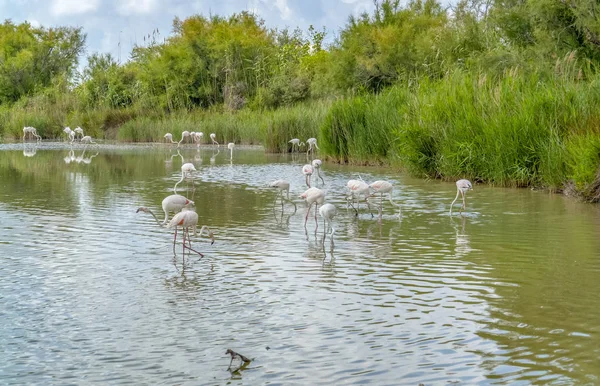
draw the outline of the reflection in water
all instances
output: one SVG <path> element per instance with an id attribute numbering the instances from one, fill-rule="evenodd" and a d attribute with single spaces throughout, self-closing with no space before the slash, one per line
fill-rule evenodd
<path id="1" fill-rule="evenodd" d="M 322 221 L 318 230 L 311 223 L 303 233 L 304 210 L 294 211 L 290 203 L 274 202 L 275 191 L 265 188 L 275 175 L 289 181 L 291 198 L 306 190 L 300 170 L 306 156 L 274 155 L 236 149 L 236 164 L 231 168 L 228 157 L 215 157 L 210 167 L 198 168 L 194 188 L 182 193 L 195 201 L 200 223 L 210 224 L 216 239 L 214 246 L 194 237 L 191 243 L 206 255 L 172 253 L 172 233 L 134 210 L 140 206 L 157 207 L 181 176 L 179 166 L 197 156 L 196 148 L 166 155 L 164 149 L 128 147 L 112 151 L 100 146 L 93 153 L 40 143 L 34 158 L 24 158 L 22 145 L 0 147 L 0 293 L 2 382 L 12 384 L 74 383 L 73 379 L 100 384 L 225 384 L 231 380 L 225 350 L 229 347 L 254 359 L 243 371 L 243 383 L 352 384 L 596 384 L 600 375 L 600 298 L 595 291 L 600 273 L 600 212 L 597 207 L 530 190 L 479 188 L 468 216 L 448 217 L 448 195 L 454 185 L 393 175 L 381 169 L 327 165 L 327 201 L 338 207 L 333 244 Z M 364 210 L 357 219 L 352 210 L 344 210 L 346 181 L 359 173 L 368 181 L 387 180 L 401 187 L 393 199 L 411 206 L 400 222 L 388 212 L 379 223 Z M 70 163 L 94 158 L 88 167 L 65 167 L 65 152 Z M 165 157 L 174 161 L 173 171 L 165 170 Z"/>
<path id="2" fill-rule="evenodd" d="M 23 150 L 23 155 L 26 157 L 33 157 L 36 155 L 38 146 L 36 145 L 39 143 L 35 142 L 32 142 L 34 143 L 24 143 Z"/>

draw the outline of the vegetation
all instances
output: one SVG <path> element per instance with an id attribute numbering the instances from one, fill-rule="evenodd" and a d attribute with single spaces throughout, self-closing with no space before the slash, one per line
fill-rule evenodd
<path id="1" fill-rule="evenodd" d="M 129 62 L 119 63 L 108 54 L 92 54 L 81 74 L 75 71 L 86 40 L 82 30 L 63 27 L 48 29 L 6 21 L 0 27 L 0 136 L 17 139 L 24 126 L 34 126 L 45 139 L 59 137 L 64 126 L 82 126 L 94 136 L 125 141 L 159 141 L 167 130 L 177 137 L 183 130 L 215 132 L 221 140 L 264 145 L 268 151 L 288 151 L 288 139 L 318 137 L 325 155 L 340 162 L 393 163 L 417 175 L 449 179 L 464 177 L 495 184 L 546 188 L 559 191 L 567 187 L 594 201 L 600 200 L 600 77 L 600 29 L 599 6 L 595 0 L 523 0 L 464 0 L 447 9 L 435 0 L 414 0 L 403 6 L 399 0 L 379 0 L 373 13 L 351 17 L 335 42 L 325 46 L 326 31 L 311 27 L 307 31 L 269 29 L 257 16 L 244 12 L 226 17 L 197 15 L 184 20 L 174 19 L 172 35 L 163 40 L 156 32 L 144 38 L 144 44 L 133 48 Z"/>

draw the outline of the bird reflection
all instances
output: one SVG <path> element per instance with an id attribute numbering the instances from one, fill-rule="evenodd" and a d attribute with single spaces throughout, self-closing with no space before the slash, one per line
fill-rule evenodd
<path id="1" fill-rule="evenodd" d="M 75 157 L 73 148 L 71 147 L 67 155 L 67 156 L 64 157 L 64 162 L 68 164 L 69 164 L 77 159 Z"/>
<path id="2" fill-rule="evenodd" d="M 210 164 L 213 165 L 215 164 L 216 156 L 220 153 L 220 149 L 218 147 L 216 153 L 214 151 L 213 154 L 210 158 Z"/>
<path id="3" fill-rule="evenodd" d="M 33 142 L 35 143 L 26 143 L 24 144 L 23 155 L 26 157 L 32 157 L 36 155 L 37 149 L 37 142 Z"/>
<path id="4" fill-rule="evenodd" d="M 455 247 L 455 256 L 459 258 L 465 256 L 471 252 L 472 250 L 469 237 L 465 231 L 466 220 L 467 218 L 461 215 L 460 222 L 460 229 L 458 224 L 453 217 L 452 220 L 452 225 L 455 230 L 456 234 L 455 238 L 456 242 Z"/>

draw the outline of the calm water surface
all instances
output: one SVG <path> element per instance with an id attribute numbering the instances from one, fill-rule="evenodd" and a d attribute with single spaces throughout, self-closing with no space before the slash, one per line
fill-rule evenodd
<path id="1" fill-rule="evenodd" d="M 305 206 L 296 197 L 305 190 L 301 168 L 307 158 L 236 149 L 231 162 L 227 150 L 188 148 L 178 153 L 167 147 L 68 148 L 53 143 L 34 147 L 17 144 L 0 147 L 0 384 L 286 384 L 466 385 L 481 384 L 600 384 L 600 207 L 541 192 L 476 186 L 468 196 L 466 217 L 447 215 L 455 190 L 454 184 L 408 178 L 386 169 L 354 168 L 325 164 L 323 170 L 327 200 L 338 207 L 333 251 L 328 237 L 323 243 L 323 221 L 316 232 L 312 216 L 304 230 Z M 159 227 L 148 214 L 135 213 L 138 206 L 149 206 L 162 218 L 161 202 L 181 176 L 182 157 L 199 169 L 194 184 L 183 184 L 180 192 L 195 200 L 201 224 L 209 225 L 216 234 L 215 244 L 196 236 L 193 246 L 205 253 L 205 258 L 182 254 L 180 240 L 173 254 L 172 231 Z M 346 208 L 344 183 L 358 174 L 367 181 L 385 179 L 395 183 L 394 199 L 402 203 L 403 217 L 399 220 L 388 202 L 380 225 L 363 207 L 358 218 Z M 276 178 L 289 179 L 298 212 L 289 204 L 272 209 L 275 192 L 265 186 Z M 228 372 L 228 347 L 254 359 L 238 372 Z"/>

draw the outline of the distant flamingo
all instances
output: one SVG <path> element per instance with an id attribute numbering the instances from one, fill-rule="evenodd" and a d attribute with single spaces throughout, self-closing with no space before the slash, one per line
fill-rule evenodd
<path id="1" fill-rule="evenodd" d="M 166 140 L 164 141 L 170 141 L 170 143 L 178 143 L 174 141 L 171 133 L 166 133 L 163 138 Z"/>
<path id="2" fill-rule="evenodd" d="M 90 136 L 86 136 L 82 137 L 80 142 L 83 143 L 89 143 L 94 144 L 97 142 L 93 142 L 92 137 Z"/>
<path id="3" fill-rule="evenodd" d="M 168 224 L 166 228 L 175 228 L 175 231 L 173 245 L 174 250 L 177 236 L 177 227 L 181 225 L 183 236 L 183 254 L 186 248 L 198 254 L 202 257 L 205 255 L 193 249 L 192 249 L 190 236 L 189 235 L 189 227 L 193 228 L 193 233 L 195 237 L 197 233 L 196 229 L 198 222 L 198 215 L 195 211 L 190 209 L 188 204 L 183 208 L 181 212 L 177 213 Z M 205 224 L 200 230 L 200 236 L 206 231 L 211 240 L 211 246 L 214 242 L 214 236 L 211 230 Z M 186 244 L 186 233 L 189 245 L 188 247 Z"/>
<path id="4" fill-rule="evenodd" d="M 192 172 L 196 172 L 195 166 L 191 163 L 184 163 L 181 167 L 182 175 L 180 180 L 175 184 L 174 189 L 174 193 L 177 194 L 176 189 L 179 184 L 180 183 L 186 178 L 191 178 L 192 176 Z"/>
<path id="5" fill-rule="evenodd" d="M 300 147 L 304 147 L 305 146 L 304 142 L 300 142 L 300 139 L 296 138 L 293 139 L 287 142 L 292 144 L 292 152 L 293 154 L 295 147 L 298 152 L 300 151 Z"/>
<path id="6" fill-rule="evenodd" d="M 220 144 L 216 141 L 215 137 L 216 139 L 216 135 L 215 133 L 211 133 L 210 136 L 211 141 L 212 139 L 212 143 L 217 145 L 218 147 L 219 145 Z"/>
<path id="7" fill-rule="evenodd" d="M 198 148 L 199 147 L 203 139 L 204 134 L 202 133 L 204 132 L 196 132 L 194 136 L 192 138 L 195 143 L 197 143 Z"/>
<path id="8" fill-rule="evenodd" d="M 63 132 L 67 134 L 68 138 L 72 144 L 73 140 L 74 142 L 75 136 L 75 135 L 74 131 L 69 128 L 71 127 L 65 127 L 63 131 Z"/>
<path id="9" fill-rule="evenodd" d="M 392 199 L 392 195 L 393 185 L 387 181 L 383 181 L 379 180 L 380 181 L 376 181 L 369 185 L 370 188 L 373 189 L 374 193 L 373 195 L 380 194 L 379 207 L 379 222 L 382 218 L 382 203 L 384 194 L 388 194 L 389 200 L 391 204 L 399 208 L 398 216 L 401 217 L 401 208 L 400 204 L 395 203 Z"/>
<path id="10" fill-rule="evenodd" d="M 357 208 L 352 205 L 355 210 L 357 217 L 359 212 L 358 212 L 360 204 L 360 195 L 363 195 L 365 199 L 370 211 L 370 205 L 367 199 L 370 192 L 369 189 L 370 189 L 369 185 L 365 182 L 360 180 L 349 180 L 347 183 L 347 187 L 350 191 L 350 195 L 347 199 L 349 203 L 354 201 L 356 198 Z"/>
<path id="11" fill-rule="evenodd" d="M 81 127 L 77 127 L 73 130 L 75 134 L 75 139 L 77 139 L 77 136 L 80 135 L 83 139 L 84 135 L 83 130 Z"/>
<path id="12" fill-rule="evenodd" d="M 186 138 L 190 136 L 190 135 L 189 131 L 183 131 L 182 133 L 182 137 L 180 141 L 178 143 L 178 148 L 181 144 L 185 139 Z"/>
<path id="13" fill-rule="evenodd" d="M 465 179 L 461 179 L 456 182 L 457 190 L 457 194 L 454 200 L 451 205 L 450 211 L 450 215 L 452 215 L 452 209 L 454 204 L 458 198 L 460 193 L 462 195 L 463 203 L 460 210 L 459 214 L 462 214 L 462 210 L 467 208 L 466 207 L 466 192 L 473 189 L 472 185 L 470 181 Z"/>
<path id="14" fill-rule="evenodd" d="M 308 206 L 304 225 L 306 229 L 307 220 L 311 210 L 312 204 L 315 204 L 315 223 L 318 228 L 317 215 L 318 206 L 324 203 L 325 196 L 325 192 L 320 189 L 314 187 L 309 189 L 299 196 L 299 197 L 305 200 Z"/>
<path id="15" fill-rule="evenodd" d="M 168 216 L 170 212 L 176 213 L 181 211 L 184 206 L 189 205 L 194 205 L 194 201 L 188 200 L 185 196 L 173 194 L 166 197 L 162 202 L 162 208 L 165 214 L 165 218 L 162 224 L 167 224 L 168 220 Z M 150 213 L 159 224 L 161 224 L 158 219 L 153 212 L 149 209 L 145 207 L 141 207 L 136 211 L 139 212 Z"/>
<path id="16" fill-rule="evenodd" d="M 333 204 L 327 203 L 319 207 L 319 213 L 324 221 L 324 238 L 326 233 L 328 224 L 331 229 L 331 236 L 332 248 L 333 246 L 333 237 L 335 230 L 332 224 L 332 220 L 335 216 L 337 212 L 336 208 Z"/>
<path id="17" fill-rule="evenodd" d="M 309 188 L 311 187 L 310 182 L 311 177 L 313 173 L 313 167 L 309 164 L 305 164 L 302 169 L 302 172 L 305 176 L 306 184 Z"/>
<path id="18" fill-rule="evenodd" d="M 317 145 L 317 139 L 315 138 L 309 138 L 308 140 L 307 138 L 307 143 L 309 146 L 309 148 L 307 150 L 307 155 L 312 151 L 314 155 L 315 147 L 318 151 L 319 149 Z M 314 146 L 314 148 L 312 147 Z"/>
<path id="19" fill-rule="evenodd" d="M 324 180 L 321 175 L 320 172 L 321 167 L 322 165 L 322 161 L 319 159 L 315 159 L 312 161 L 312 165 L 313 169 L 317 171 L 317 174 L 318 176 L 321 180 L 324 185 Z"/>
<path id="20" fill-rule="evenodd" d="M 23 130 L 24 135 L 23 136 L 23 142 L 24 142 L 26 137 L 28 134 L 32 137 L 38 142 L 41 141 L 41 137 L 37 134 L 37 130 L 33 127 L 24 127 Z"/>
<path id="21" fill-rule="evenodd" d="M 289 195 L 290 184 L 288 181 L 281 179 L 274 181 L 269 184 L 270 187 L 275 188 L 279 190 L 279 193 L 275 199 L 274 203 L 274 207 L 277 202 L 277 198 L 281 198 L 281 201 L 282 209 L 283 211 L 283 207 L 284 201 L 288 201 L 294 205 L 295 209 L 294 213 L 296 212 L 297 208 L 296 203 L 290 200 Z M 284 191 L 286 194 L 286 198 L 284 198 Z"/>
<path id="22" fill-rule="evenodd" d="M 230 151 L 230 160 L 232 160 L 233 152 L 234 146 L 235 148 L 235 143 L 231 142 L 227 144 L 227 146 Z"/>

